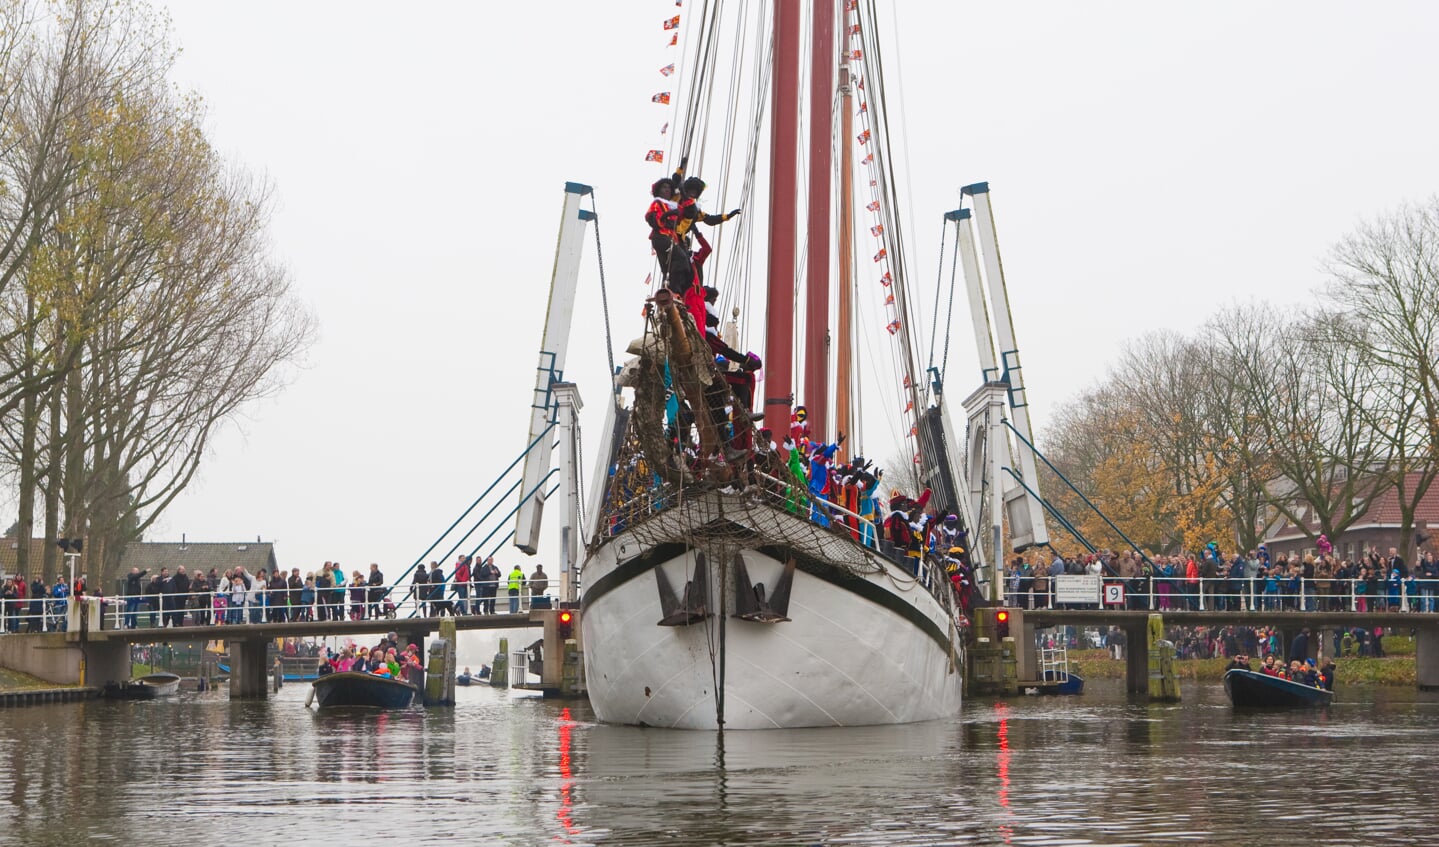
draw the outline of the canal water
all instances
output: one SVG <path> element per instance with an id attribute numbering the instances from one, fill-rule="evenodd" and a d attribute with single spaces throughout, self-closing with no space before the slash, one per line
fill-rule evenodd
<path id="1" fill-rule="evenodd" d="M 1350 688 L 1330 711 L 1235 715 L 1217 685 L 1187 686 L 1183 705 L 1136 705 L 1112 682 L 1077 698 L 970 702 L 956 719 L 910 726 L 717 734 L 601 726 L 584 705 L 515 698 L 490 688 L 460 688 L 457 708 L 386 713 L 317 714 L 303 705 L 308 686 L 293 683 L 267 702 L 230 702 L 223 692 L 187 693 L 170 701 L 81 703 L 0 710 L 0 793 L 10 806 L 0 825 L 2 844 L 249 845 L 370 844 L 825 845 L 1125 845 L 1129 844 L 1324 845 L 1439 844 L 1439 766 L 1435 765 L 1439 699 L 1407 690 Z"/>

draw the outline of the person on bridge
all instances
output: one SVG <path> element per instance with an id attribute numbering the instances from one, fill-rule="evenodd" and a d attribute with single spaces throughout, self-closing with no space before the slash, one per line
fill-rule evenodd
<path id="1" fill-rule="evenodd" d="M 549 600 L 545 596 L 548 586 L 548 575 L 544 572 L 542 564 L 537 563 L 535 571 L 529 578 L 529 585 L 531 597 L 531 608 L 549 608 Z"/>
<path id="2" fill-rule="evenodd" d="M 471 557 L 461 554 L 458 558 L 453 571 L 454 586 L 453 591 L 455 599 L 454 608 L 454 615 L 465 615 L 469 613 L 468 602 L 471 577 Z"/>
<path id="3" fill-rule="evenodd" d="M 137 567 L 132 567 L 126 578 L 123 592 L 125 596 L 125 606 L 124 629 L 134 629 L 144 587 L 142 580 L 148 570 L 143 570 Z"/>
<path id="4" fill-rule="evenodd" d="M 496 600 L 499 584 L 502 574 L 499 568 L 493 561 L 493 557 L 488 557 L 479 572 L 481 607 L 481 613 L 492 615 L 496 613 Z"/>
<path id="5" fill-rule="evenodd" d="M 520 565 L 516 564 L 508 576 L 507 585 L 509 600 L 509 614 L 518 614 L 520 610 L 521 594 L 525 584 L 525 577 Z"/>
<path id="6" fill-rule="evenodd" d="M 429 588 L 430 614 L 434 616 L 443 616 L 451 613 L 450 604 L 446 597 L 446 578 L 441 565 L 437 562 L 433 562 L 429 578 Z"/>
<path id="7" fill-rule="evenodd" d="M 382 605 L 385 594 L 384 584 L 384 577 L 377 563 L 371 563 L 367 583 L 369 587 L 368 596 L 368 613 L 370 618 L 377 620 L 383 618 L 383 612 Z"/>

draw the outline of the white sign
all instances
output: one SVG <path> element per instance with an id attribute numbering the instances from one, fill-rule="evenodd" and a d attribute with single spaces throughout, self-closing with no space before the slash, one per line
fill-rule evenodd
<path id="1" fill-rule="evenodd" d="M 1059 575 L 1052 577 L 1055 603 L 1095 604 L 1100 600 L 1101 581 L 1099 575 Z"/>
<path id="2" fill-rule="evenodd" d="M 1104 586 L 1104 603 L 1110 605 L 1123 605 L 1125 601 L 1125 592 L 1123 583 L 1106 583 Z"/>

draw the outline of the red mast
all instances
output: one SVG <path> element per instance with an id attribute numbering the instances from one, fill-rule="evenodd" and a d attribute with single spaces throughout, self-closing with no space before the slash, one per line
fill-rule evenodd
<path id="1" fill-rule="evenodd" d="M 812 28 L 810 111 L 810 170 L 809 174 L 806 337 L 802 346 L 805 356 L 804 400 L 809 413 L 808 419 L 816 440 L 828 440 L 831 434 L 828 428 L 829 367 L 830 239 L 832 144 L 832 97 L 834 90 L 834 0 L 814 0 Z"/>
<path id="2" fill-rule="evenodd" d="M 793 344 L 796 241 L 795 234 L 797 215 L 798 90 L 801 24 L 800 19 L 801 0 L 776 0 L 774 24 L 774 90 L 773 103 L 766 345 L 765 349 L 764 422 L 776 440 L 782 442 L 789 432 L 791 406 L 793 402 Z"/>

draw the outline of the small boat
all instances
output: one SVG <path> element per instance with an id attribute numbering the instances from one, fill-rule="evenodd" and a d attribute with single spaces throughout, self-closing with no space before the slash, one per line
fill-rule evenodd
<path id="1" fill-rule="evenodd" d="M 1326 706 L 1332 703 L 1334 695 L 1332 691 L 1248 670 L 1236 668 L 1228 671 L 1224 677 L 1225 692 L 1235 708 L 1309 708 Z"/>
<path id="2" fill-rule="evenodd" d="M 1060 671 L 1050 670 L 1045 672 L 1043 683 L 1044 689 L 1042 693 L 1057 695 L 1079 695 L 1083 693 L 1084 681 L 1081 676 L 1071 671 Z"/>
<path id="3" fill-rule="evenodd" d="M 123 684 L 114 684 L 107 686 L 106 693 L 112 699 L 147 700 L 177 695 L 181 678 L 177 675 L 165 672 L 158 672 L 129 680 Z"/>
<path id="4" fill-rule="evenodd" d="M 313 683 L 314 698 L 320 708 L 345 707 L 366 707 L 386 709 L 406 709 L 413 703 L 418 689 L 409 683 L 368 673 L 354 672 L 340 672 L 322 676 Z"/>

